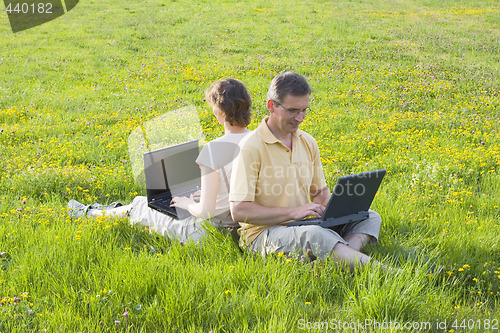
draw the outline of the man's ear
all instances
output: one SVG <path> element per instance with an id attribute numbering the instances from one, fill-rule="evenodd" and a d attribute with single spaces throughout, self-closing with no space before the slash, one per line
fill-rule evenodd
<path id="1" fill-rule="evenodd" d="M 267 100 L 267 108 L 271 114 L 272 113 L 274 112 L 275 103 L 272 99 L 268 99 L 270 100 Z"/>

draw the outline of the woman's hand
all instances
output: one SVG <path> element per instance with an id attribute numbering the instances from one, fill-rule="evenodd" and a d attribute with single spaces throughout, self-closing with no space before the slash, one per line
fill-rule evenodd
<path id="1" fill-rule="evenodd" d="M 201 194 L 201 190 L 199 190 L 197 191 L 192 194 L 191 194 L 190 198 L 194 200 L 195 202 L 199 202 L 200 200 Z"/>
<path id="2" fill-rule="evenodd" d="M 216 201 L 219 184 L 219 177 L 217 172 L 212 170 L 205 166 L 201 165 L 201 190 L 194 193 L 188 197 L 183 197 L 177 196 L 171 199 L 171 207 L 176 207 L 187 210 L 192 215 L 204 219 L 210 218 L 216 212 Z"/>
<path id="3" fill-rule="evenodd" d="M 195 202 L 195 200 L 191 197 L 173 197 L 170 204 L 171 207 L 176 207 L 187 210 L 189 205 L 194 204 Z"/>

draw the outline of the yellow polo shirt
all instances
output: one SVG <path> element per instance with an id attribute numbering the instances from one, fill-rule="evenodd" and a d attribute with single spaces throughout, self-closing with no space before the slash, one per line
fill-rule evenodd
<path id="1" fill-rule="evenodd" d="M 241 150 L 233 166 L 230 189 L 229 201 L 249 201 L 267 207 L 285 207 L 290 208 L 300 206 L 310 202 L 310 192 L 325 188 L 326 184 L 322 168 L 318 146 L 314 138 L 306 132 L 298 130 L 293 134 L 291 150 L 275 137 L 267 126 L 267 116 L 253 133 L 248 135 L 241 144 Z M 240 225 L 239 233 L 248 246 L 263 230 L 273 225 L 251 225 L 251 221 L 237 221 Z"/>

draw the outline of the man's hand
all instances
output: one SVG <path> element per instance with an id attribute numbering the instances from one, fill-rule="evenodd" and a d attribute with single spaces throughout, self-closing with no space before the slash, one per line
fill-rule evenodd
<path id="1" fill-rule="evenodd" d="M 325 206 L 312 202 L 306 204 L 292 209 L 290 213 L 292 213 L 290 215 L 291 219 L 296 220 L 300 220 L 306 218 L 310 216 L 314 216 L 318 218 L 320 218 L 323 214 L 325 210 Z"/>

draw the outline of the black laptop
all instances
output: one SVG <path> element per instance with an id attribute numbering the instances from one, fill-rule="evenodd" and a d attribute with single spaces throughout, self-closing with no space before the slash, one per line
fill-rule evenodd
<path id="1" fill-rule="evenodd" d="M 170 206 L 171 199 L 176 196 L 188 196 L 196 191 L 200 189 L 200 180 L 201 174 L 199 165 L 195 161 L 199 153 L 199 144 L 198 140 L 191 141 L 144 153 L 144 169 L 146 184 L 148 207 L 169 215 L 177 219 L 182 219 L 191 215 L 188 211 Z"/>
<path id="2" fill-rule="evenodd" d="M 387 170 L 380 170 L 340 177 L 335 186 L 333 192 L 322 217 L 318 218 L 300 220 L 289 222 L 286 226 L 317 225 L 327 228 L 367 219 L 369 215 L 368 211 Z"/>

